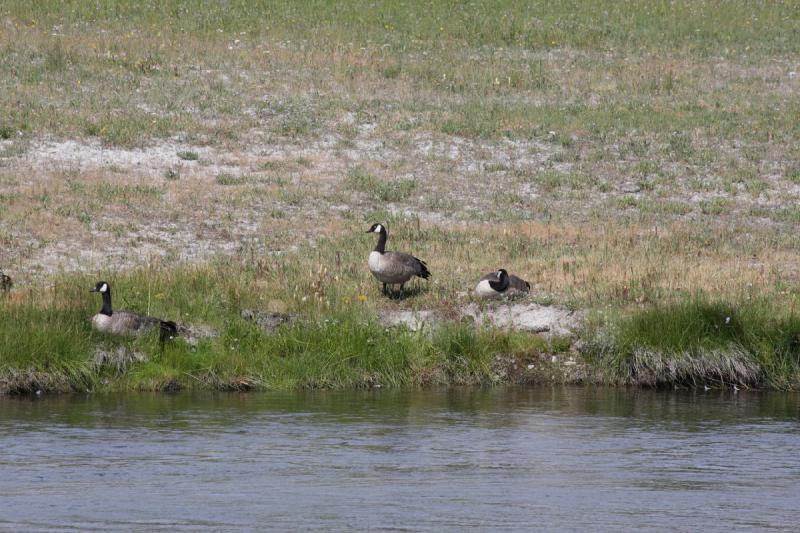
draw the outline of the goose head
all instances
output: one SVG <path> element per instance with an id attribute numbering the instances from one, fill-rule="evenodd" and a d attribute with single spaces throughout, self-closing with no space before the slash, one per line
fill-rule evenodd
<path id="1" fill-rule="evenodd" d="M 104 281 L 99 281 L 93 289 L 90 289 L 90 292 L 109 293 L 110 293 L 110 287 L 108 283 Z"/>
<path id="2" fill-rule="evenodd" d="M 504 284 L 508 277 L 508 274 L 506 270 L 501 268 L 496 272 L 498 280 L 499 281 Z"/>
<path id="3" fill-rule="evenodd" d="M 368 233 L 386 233 L 386 229 L 384 225 L 379 223 L 376 223 L 371 226 L 369 230 L 365 231 Z"/>

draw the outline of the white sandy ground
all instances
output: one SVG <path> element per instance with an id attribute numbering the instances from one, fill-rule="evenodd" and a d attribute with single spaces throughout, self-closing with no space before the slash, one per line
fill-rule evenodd
<path id="1" fill-rule="evenodd" d="M 495 191 L 503 186 L 504 177 L 486 181 L 480 178 L 486 165 L 546 167 L 553 150 L 548 144 L 536 142 L 470 140 L 449 136 L 417 133 L 389 139 L 382 137 L 373 124 L 361 124 L 356 138 L 342 148 L 336 135 L 326 135 L 310 140 L 274 139 L 264 132 L 254 131 L 242 136 L 249 141 L 231 150 L 217 146 L 195 146 L 177 139 L 155 140 L 146 147 L 129 149 L 105 146 L 98 139 L 64 140 L 44 138 L 31 141 L 23 153 L 0 159 L 0 167 L 6 175 L 21 176 L 23 187 L 36 188 L 55 182 L 63 184 L 66 175 L 78 182 L 85 175 L 111 183 L 167 187 L 162 204 L 137 217 L 107 209 L 78 233 L 56 240 L 37 238 L 11 227 L 6 228 L 15 244 L 3 255 L 3 267 L 15 273 L 17 278 L 33 279 L 60 271 L 90 271 L 127 268 L 147 263 L 157 257 L 193 262 L 206 261 L 219 254 L 230 255 L 259 241 L 271 209 L 281 209 L 289 219 L 310 220 L 348 209 L 368 209 L 362 194 L 351 193 L 349 199 L 333 198 L 347 178 L 347 170 L 359 165 L 400 170 L 393 178 L 411 177 L 423 183 L 431 182 L 445 161 L 452 183 L 441 193 L 458 204 L 455 210 L 433 211 L 419 207 L 426 199 L 423 192 L 403 203 L 383 205 L 390 212 L 417 215 L 422 221 L 437 224 L 470 210 L 482 210 L 492 203 Z M 253 193 L 248 205 L 230 209 L 201 206 L 207 212 L 177 220 L 169 204 L 179 205 L 182 196 L 197 191 L 230 190 L 214 182 L 218 175 L 246 176 L 259 172 L 260 163 L 290 164 L 300 159 L 308 167 L 288 172 L 288 187 L 303 190 L 310 187 L 316 194 L 313 204 L 301 206 L 289 205 L 275 198 L 258 197 Z M 168 170 L 177 171 L 180 190 L 175 192 L 165 177 Z M 199 154 L 196 161 L 185 161 L 176 154 L 187 150 Z M 520 193 L 533 199 L 540 194 L 528 185 Z M 129 226 L 122 235 L 109 233 L 107 228 Z M 0 230 L 6 222 L 0 217 Z M 284 250 L 258 250 L 265 253 Z"/>
<path id="2" fill-rule="evenodd" d="M 102 210 L 87 225 L 71 221 L 72 229 L 60 228 L 52 239 L 0 217 L 0 229 L 11 243 L 0 258 L 0 266 L 24 284 L 60 271 L 90 271 L 133 268 L 161 257 L 171 261 L 200 262 L 246 249 L 258 254 L 284 253 L 302 242 L 314 241 L 314 222 L 329 220 L 334 213 L 348 211 L 359 213 L 382 207 L 392 213 L 418 216 L 424 224 L 444 224 L 449 221 L 472 220 L 480 213 L 518 207 L 498 205 L 498 196 L 511 192 L 523 202 L 538 202 L 550 211 L 580 217 L 618 197 L 646 199 L 649 192 L 614 175 L 613 165 L 598 165 L 594 177 L 609 184 L 604 190 L 590 189 L 580 195 L 565 190 L 550 192 L 535 182 L 515 180 L 511 169 L 524 169 L 528 175 L 546 171 L 563 173 L 581 169 L 560 156 L 566 149 L 554 143 L 535 140 L 473 139 L 419 131 L 381 131 L 375 123 L 358 123 L 353 113 L 341 118 L 357 132 L 351 138 L 335 133 L 299 139 L 279 137 L 259 128 L 241 134 L 235 146 L 195 146 L 180 137 L 151 141 L 146 147 L 129 149 L 106 146 L 96 139 L 31 139 L 24 150 L 0 150 L 0 169 L 5 176 L 19 176 L 17 189 L 0 182 L 0 194 L 17 194 L 19 188 L 39 191 L 70 179 L 80 182 L 85 177 L 107 183 L 157 186 L 166 191 L 150 206 L 132 205 L 131 209 Z M 710 184 L 707 190 L 695 190 L 678 169 L 669 197 L 659 196 L 655 201 L 679 200 L 694 206 L 719 196 L 735 202 L 732 216 L 753 207 L 768 208 L 789 205 L 800 200 L 800 186 L 782 178 L 777 167 L 765 176 L 767 190 L 756 196 L 740 193 L 726 196 L 713 169 L 695 173 Z M 407 200 L 379 205 L 363 194 L 346 189 L 349 168 L 363 166 L 383 180 L 412 178 L 422 185 Z M 266 195 L 248 186 L 237 189 L 215 183 L 218 175 L 271 177 L 264 164 L 288 165 L 276 173 L 285 183 L 283 190 L 314 193 L 313 201 L 293 202 L 279 194 Z M 269 216 L 277 210 L 294 233 L 293 243 L 268 243 L 267 237 L 276 224 Z M 238 203 L 219 199 L 233 190 L 246 198 Z M 741 157 L 741 146 L 718 147 L 733 157 Z M 187 150 L 199 155 L 196 161 L 185 161 L 176 154 Z M 171 170 L 179 173 L 179 180 L 169 182 L 164 175 Z M 439 197 L 452 207 L 431 207 Z M 752 218 L 753 223 L 768 225 L 772 220 Z M 683 216 L 690 220 L 698 216 L 697 209 Z M 2 141 L 5 149 L 14 141 Z"/>
<path id="3" fill-rule="evenodd" d="M 519 302 L 515 303 L 510 302 L 485 305 L 480 305 L 473 302 L 460 309 L 461 318 L 470 318 L 478 325 L 483 324 L 505 329 L 512 329 L 537 333 L 545 333 L 549 336 L 571 336 L 580 326 L 583 319 L 583 313 L 555 306 L 545 306 L 534 303 Z M 382 323 L 388 327 L 403 326 L 413 331 L 430 330 L 445 320 L 433 310 L 383 310 L 380 315 Z"/>

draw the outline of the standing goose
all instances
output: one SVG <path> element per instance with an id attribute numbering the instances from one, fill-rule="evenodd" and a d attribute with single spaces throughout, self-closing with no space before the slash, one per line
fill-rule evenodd
<path id="1" fill-rule="evenodd" d="M 130 336 L 138 336 L 158 326 L 161 342 L 177 334 L 177 326 L 175 322 L 169 321 L 124 310 L 112 311 L 111 290 L 109 284 L 101 280 L 90 292 L 97 292 L 102 293 L 103 305 L 99 313 L 92 317 L 92 325 L 99 331 L 115 335 Z"/>
<path id="2" fill-rule="evenodd" d="M 431 275 L 425 262 L 410 254 L 400 252 L 386 251 L 385 247 L 388 236 L 385 226 L 381 224 L 373 224 L 367 233 L 379 233 L 379 238 L 376 246 L 369 256 L 368 265 L 371 272 L 383 285 L 383 293 L 387 294 L 387 285 L 400 284 L 400 293 L 402 293 L 404 284 L 415 275 L 427 280 Z"/>
<path id="3" fill-rule="evenodd" d="M 495 272 L 489 273 L 483 276 L 478 283 L 475 289 L 476 294 L 480 297 L 485 298 L 513 297 L 530 291 L 530 284 L 526 281 L 514 275 L 509 275 L 507 271 L 502 268 Z"/>

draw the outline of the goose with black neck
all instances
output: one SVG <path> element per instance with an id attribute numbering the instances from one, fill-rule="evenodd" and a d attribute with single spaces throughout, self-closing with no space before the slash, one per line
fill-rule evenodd
<path id="1" fill-rule="evenodd" d="M 137 337 L 158 326 L 160 338 L 162 342 L 177 335 L 178 329 L 176 323 L 126 310 L 113 310 L 110 284 L 100 280 L 90 292 L 96 292 L 101 294 L 103 303 L 100 312 L 92 316 L 92 323 L 95 329 L 101 332 L 119 336 Z"/>
<path id="2" fill-rule="evenodd" d="M 398 297 L 402 295 L 405 283 L 413 277 L 428 279 L 431 275 L 425 262 L 409 253 L 389 251 L 385 250 L 388 232 L 384 224 L 376 223 L 366 233 L 378 233 L 379 237 L 375 248 L 370 254 L 368 260 L 369 269 L 375 278 L 383 284 L 383 294 L 390 294 L 387 288 L 396 284 L 400 285 L 399 292 L 393 296 Z"/>
<path id="3" fill-rule="evenodd" d="M 485 298 L 515 297 L 530 291 L 530 284 L 526 281 L 512 274 L 509 274 L 506 269 L 500 268 L 498 271 L 489 273 L 483 276 L 479 281 L 475 288 L 475 292 L 479 297 Z"/>

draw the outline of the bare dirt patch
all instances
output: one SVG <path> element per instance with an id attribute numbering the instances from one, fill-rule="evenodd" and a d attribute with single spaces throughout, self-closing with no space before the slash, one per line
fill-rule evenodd
<path id="1" fill-rule="evenodd" d="M 480 305 L 476 303 L 471 303 L 458 308 L 459 318 L 473 320 L 476 326 L 485 325 L 505 329 L 531 332 L 563 337 L 574 336 L 583 324 L 583 313 L 554 306 L 546 306 L 533 303 L 503 303 L 488 305 Z M 410 310 L 396 310 L 384 309 L 380 314 L 380 320 L 386 327 L 403 326 L 412 331 L 431 330 L 447 319 L 432 309 Z"/>

